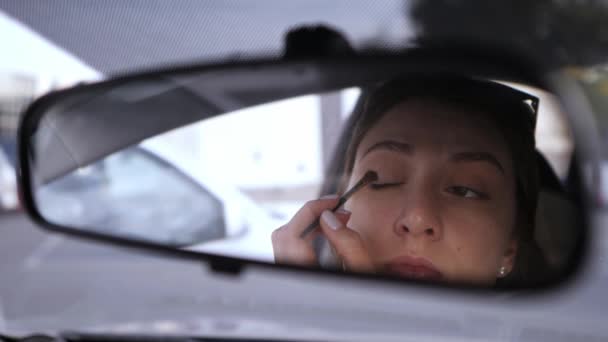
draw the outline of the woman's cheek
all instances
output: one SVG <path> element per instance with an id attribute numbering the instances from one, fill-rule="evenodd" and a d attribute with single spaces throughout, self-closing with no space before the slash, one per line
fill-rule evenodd
<path id="1" fill-rule="evenodd" d="M 393 209 L 391 204 L 369 195 L 363 192 L 356 194 L 343 206 L 352 213 L 349 222 L 347 223 L 348 227 L 358 232 L 366 244 L 371 248 L 376 248 L 377 242 L 382 240 L 384 236 L 393 230 L 389 229 L 392 225 L 390 221 Z"/>
<path id="2" fill-rule="evenodd" d="M 443 237 L 445 241 L 445 245 L 449 247 L 454 258 L 453 266 L 459 275 L 465 275 L 470 278 L 480 279 L 487 276 L 495 275 L 496 268 L 500 260 L 507 236 L 504 231 L 508 229 L 504 222 L 496 217 L 496 213 L 481 211 L 472 212 L 456 208 L 451 208 L 445 212 L 445 229 Z"/>

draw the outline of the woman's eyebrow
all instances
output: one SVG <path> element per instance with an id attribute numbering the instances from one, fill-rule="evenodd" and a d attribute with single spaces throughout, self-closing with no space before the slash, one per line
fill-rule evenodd
<path id="1" fill-rule="evenodd" d="M 454 162 L 486 162 L 494 166 L 503 174 L 505 173 L 502 165 L 494 155 L 488 152 L 460 152 L 451 156 L 450 160 Z"/>
<path id="2" fill-rule="evenodd" d="M 393 151 L 409 155 L 413 154 L 414 150 L 413 146 L 409 144 L 401 142 L 390 140 L 385 140 L 376 143 L 370 147 L 364 152 L 363 157 L 371 152 L 375 150 L 386 150 Z"/>

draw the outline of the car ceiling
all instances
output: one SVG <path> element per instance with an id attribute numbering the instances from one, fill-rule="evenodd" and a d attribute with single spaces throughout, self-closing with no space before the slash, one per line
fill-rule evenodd
<path id="1" fill-rule="evenodd" d="M 254 56 L 272 57 L 281 55 L 284 35 L 292 26 L 330 24 L 343 32 L 353 44 L 374 38 L 379 35 L 389 40 L 403 41 L 403 35 L 410 31 L 403 23 L 402 0 L 384 1 L 382 6 L 378 6 L 367 0 L 336 0 L 329 7 L 324 0 L 294 1 L 272 0 L 257 2 L 227 0 L 215 1 L 180 0 L 176 1 L 133 0 L 83 1 L 55 0 L 57 1 L 0 1 L 0 9 L 79 58 L 90 66 L 107 75 L 118 74 L 137 70 L 217 59 L 226 57 L 239 58 Z"/>
<path id="2" fill-rule="evenodd" d="M 325 0 L 284 0 L 249 1 L 227 0 L 219 1 L 175 0 L 171 1 L 145 0 L 70 1 L 0 0 L 0 9 L 104 74 L 111 75 L 187 63 L 202 62 L 228 58 L 272 57 L 281 55 L 285 32 L 297 26 L 326 24 L 342 32 L 355 48 L 404 46 L 429 39 L 435 41 L 460 39 L 505 43 L 521 48 L 545 64 L 570 65 L 605 63 L 608 55 L 608 25 L 603 25 L 608 12 L 608 1 L 593 2 L 544 0 L 531 3 L 526 0 L 499 2 L 472 2 L 457 0 L 420 1 L 386 0 L 379 3 L 366 0 L 333 0 L 329 6 Z"/>

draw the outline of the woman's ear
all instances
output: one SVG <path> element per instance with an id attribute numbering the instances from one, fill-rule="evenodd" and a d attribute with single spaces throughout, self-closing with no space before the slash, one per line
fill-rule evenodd
<path id="1" fill-rule="evenodd" d="M 502 257 L 501 263 L 497 272 L 497 277 L 502 278 L 508 275 L 513 269 L 518 249 L 518 241 L 513 237 L 509 242 Z"/>

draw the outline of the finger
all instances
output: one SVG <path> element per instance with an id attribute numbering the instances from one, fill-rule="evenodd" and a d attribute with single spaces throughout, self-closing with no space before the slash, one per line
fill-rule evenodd
<path id="1" fill-rule="evenodd" d="M 351 214 L 351 212 L 344 209 L 338 209 L 338 210 L 334 212 L 334 214 L 339 221 L 341 222 L 346 226 L 350 218 Z"/>
<path id="2" fill-rule="evenodd" d="M 299 235 L 312 223 L 320 216 L 323 211 L 334 207 L 338 202 L 338 195 L 331 195 L 315 200 L 310 201 L 305 204 L 285 226 L 286 234 L 299 238 Z M 311 242 L 313 237 L 308 234 L 305 239 L 307 242 Z"/>
<path id="3" fill-rule="evenodd" d="M 370 257 L 359 234 L 355 231 L 349 228 L 342 222 L 330 211 L 323 211 L 320 222 L 323 232 L 338 255 L 347 268 L 349 270 L 361 272 L 373 272 L 373 265 Z"/>
<path id="4" fill-rule="evenodd" d="M 297 239 L 285 233 L 285 227 L 281 227 L 273 232 L 271 236 L 274 258 L 276 263 L 294 264 L 311 266 L 317 264 L 316 256 L 313 251 L 312 246 L 301 239 Z"/>
<path id="5" fill-rule="evenodd" d="M 280 262 L 280 256 L 282 255 L 283 251 L 282 247 L 283 243 L 284 235 L 283 230 L 284 226 L 282 226 L 272 232 L 271 236 L 271 240 L 273 248 L 273 251 L 275 262 Z"/>
<path id="6" fill-rule="evenodd" d="M 317 259 L 314 251 L 313 244 L 314 238 L 320 234 L 320 230 L 317 229 L 308 234 L 305 239 L 300 238 L 301 232 L 305 230 L 308 225 L 317 220 L 323 210 L 334 207 L 338 201 L 338 196 L 333 195 L 309 202 L 302 207 L 287 224 L 273 232 L 271 236 L 272 240 L 275 262 L 280 263 L 288 263 L 304 265 L 313 265 L 317 264 Z"/>

